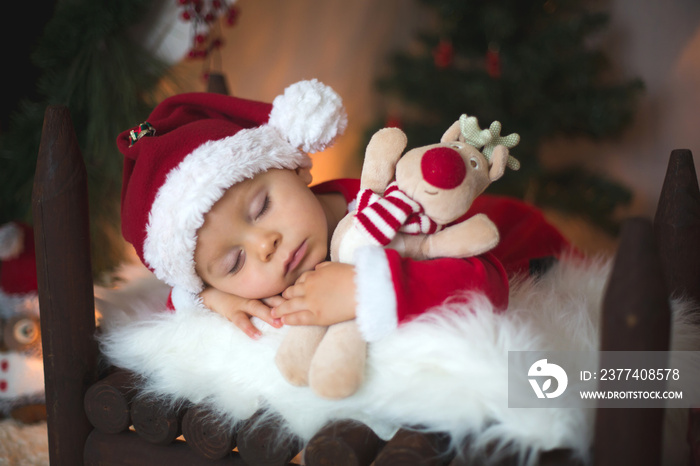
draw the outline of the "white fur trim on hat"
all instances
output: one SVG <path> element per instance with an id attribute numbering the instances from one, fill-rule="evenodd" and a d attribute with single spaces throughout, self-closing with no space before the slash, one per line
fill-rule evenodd
<path id="1" fill-rule="evenodd" d="M 283 94 L 275 98 L 268 124 L 278 129 L 293 146 L 310 153 L 319 152 L 330 146 L 339 135 L 343 133 L 347 125 L 347 117 L 341 99 L 333 89 L 315 80 L 303 81 L 290 85 Z"/>
<path id="2" fill-rule="evenodd" d="M 180 310 L 181 312 L 195 310 L 199 311 L 207 309 L 203 302 L 202 298 L 199 295 L 191 293 L 177 286 L 174 286 L 171 291 L 171 301 L 176 311 Z"/>
<path id="3" fill-rule="evenodd" d="M 241 130 L 234 135 L 218 140 L 206 142 L 187 155 L 180 164 L 167 175 L 165 183 L 159 189 L 150 211 L 146 238 L 144 242 L 144 259 L 157 277 L 172 286 L 179 286 L 192 293 L 199 293 L 205 285 L 195 272 L 194 254 L 197 237 L 196 232 L 204 224 L 204 216 L 223 195 L 227 189 L 237 183 L 273 168 L 293 169 L 312 165 L 308 155 L 295 149 L 273 128 L 264 125 L 256 128 Z"/>

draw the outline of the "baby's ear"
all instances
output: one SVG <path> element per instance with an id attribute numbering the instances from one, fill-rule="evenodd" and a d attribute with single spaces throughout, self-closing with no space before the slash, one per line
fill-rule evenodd
<path id="1" fill-rule="evenodd" d="M 309 167 L 300 167 L 295 170 L 296 172 L 302 179 L 306 185 L 310 185 L 312 181 L 311 168 Z"/>

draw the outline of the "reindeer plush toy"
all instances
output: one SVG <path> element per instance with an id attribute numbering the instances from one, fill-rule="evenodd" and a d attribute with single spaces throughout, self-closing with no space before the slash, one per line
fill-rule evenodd
<path id="1" fill-rule="evenodd" d="M 356 210 L 347 214 L 337 226 L 331 241 L 331 260 L 352 263 L 354 250 L 362 246 L 373 245 L 396 249 L 402 256 L 423 259 L 439 257 L 469 257 L 483 253 L 498 245 L 499 235 L 496 226 L 483 214 L 477 214 L 462 222 L 451 224 L 466 213 L 474 200 L 489 184 L 502 176 L 507 166 L 517 171 L 519 163 L 508 151 L 520 141 L 517 134 L 500 136 L 501 124 L 496 121 L 487 129 L 481 130 L 475 117 L 462 116 L 443 135 L 440 143 L 412 149 L 402 156 L 407 143 L 406 135 L 398 128 L 385 128 L 376 132 L 367 146 Z M 284 377 L 292 384 L 301 386 L 308 385 L 321 397 L 339 399 L 352 395 L 363 382 L 366 354 L 366 343 L 361 337 L 354 320 L 326 327 L 312 326 L 291 328 L 277 351 L 276 363 Z"/>

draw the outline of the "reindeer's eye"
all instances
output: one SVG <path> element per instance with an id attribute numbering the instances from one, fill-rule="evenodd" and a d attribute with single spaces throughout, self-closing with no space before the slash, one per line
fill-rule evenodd
<path id="1" fill-rule="evenodd" d="M 452 143 L 451 142 L 450 147 L 456 149 L 461 149 L 462 147 L 462 145 L 458 143 Z"/>
<path id="2" fill-rule="evenodd" d="M 479 164 L 477 160 L 473 158 L 471 159 L 470 160 L 470 164 L 472 168 L 478 168 Z"/>

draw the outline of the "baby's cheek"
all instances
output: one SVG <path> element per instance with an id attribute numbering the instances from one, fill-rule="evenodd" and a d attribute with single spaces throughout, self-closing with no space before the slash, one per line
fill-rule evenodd
<path id="1" fill-rule="evenodd" d="M 289 286 L 292 284 L 278 278 L 267 277 L 265 276 L 260 276 L 250 282 L 246 288 L 247 293 L 251 294 L 250 299 L 261 299 L 266 298 L 280 294 Z"/>

